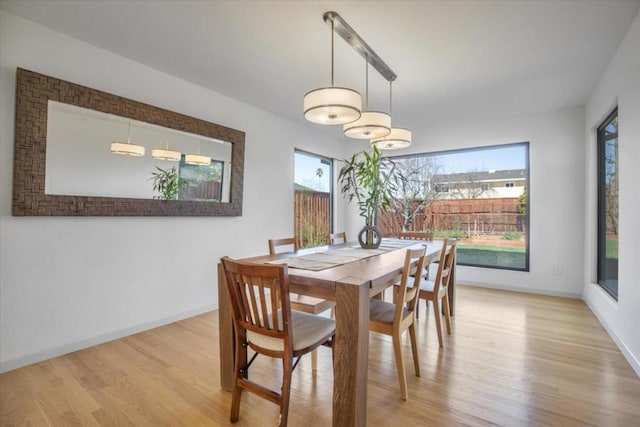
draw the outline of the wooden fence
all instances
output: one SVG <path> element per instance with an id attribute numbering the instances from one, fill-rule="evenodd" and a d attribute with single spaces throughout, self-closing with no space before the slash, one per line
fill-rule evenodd
<path id="1" fill-rule="evenodd" d="M 330 193 L 299 190 L 295 190 L 294 195 L 294 217 L 295 237 L 297 238 L 301 248 L 317 246 L 327 244 L 327 240 L 330 228 Z"/>
<path id="2" fill-rule="evenodd" d="M 525 215 L 518 212 L 519 203 L 518 198 L 484 198 L 477 199 L 441 200 L 435 201 L 425 209 L 421 209 L 414 217 L 409 227 L 410 231 L 437 230 L 460 230 L 465 232 L 469 237 L 488 234 L 497 234 L 507 232 L 523 232 L 525 227 Z M 379 216 L 378 225 L 383 235 L 395 235 L 402 230 L 403 219 L 401 215 L 388 212 Z"/>

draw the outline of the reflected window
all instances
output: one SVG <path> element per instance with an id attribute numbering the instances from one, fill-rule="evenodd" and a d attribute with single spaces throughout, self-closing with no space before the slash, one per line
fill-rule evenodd
<path id="1" fill-rule="evenodd" d="M 216 201 L 220 202 L 222 199 L 222 188 L 223 180 L 224 162 L 212 159 L 210 165 L 193 165 L 185 162 L 185 156 L 183 155 L 180 162 L 179 174 L 179 178 L 182 182 L 180 190 L 180 200 L 200 201 Z"/>
<path id="2" fill-rule="evenodd" d="M 619 192 L 618 155 L 618 113 L 616 108 L 598 129 L 597 139 L 598 161 L 598 282 L 613 298 L 618 299 L 618 196 Z"/>

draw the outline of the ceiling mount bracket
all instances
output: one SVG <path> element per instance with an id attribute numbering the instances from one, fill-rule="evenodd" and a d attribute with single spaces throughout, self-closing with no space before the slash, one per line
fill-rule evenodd
<path id="1" fill-rule="evenodd" d="M 338 34 L 389 82 L 396 80 L 397 76 L 390 68 L 364 40 L 347 23 L 337 12 L 332 11 L 324 12 L 323 19 L 329 25 L 333 24 L 333 31 Z"/>

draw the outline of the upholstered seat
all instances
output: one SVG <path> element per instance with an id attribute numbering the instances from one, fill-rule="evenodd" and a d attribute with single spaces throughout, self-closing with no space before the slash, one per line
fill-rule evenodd
<path id="1" fill-rule="evenodd" d="M 322 340 L 326 341 L 328 337 L 332 336 L 335 330 L 335 321 L 329 318 L 318 316 L 297 311 L 291 311 L 292 335 L 293 335 L 292 348 L 294 352 L 305 349 L 317 342 Z M 283 351 L 284 343 L 283 339 L 267 336 L 263 334 L 247 331 L 247 338 L 250 343 L 263 349 L 274 351 Z M 278 324 L 282 326 L 282 313 L 280 309 L 278 312 Z M 268 322 L 272 322 L 271 315 Z"/>

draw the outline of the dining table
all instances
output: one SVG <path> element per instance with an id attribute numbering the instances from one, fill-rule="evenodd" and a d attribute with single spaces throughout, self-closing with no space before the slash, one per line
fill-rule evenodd
<path id="1" fill-rule="evenodd" d="M 426 245 L 425 266 L 439 260 L 443 245 L 443 240 L 415 241 L 384 239 L 380 247 L 364 254 L 358 243 L 347 242 L 339 245 L 325 246 L 291 252 L 242 259 L 251 263 L 288 264 L 289 292 L 335 301 L 336 334 L 334 340 L 333 405 L 332 426 L 366 426 L 369 325 L 369 299 L 397 282 L 401 276 L 405 257 L 406 248 Z M 233 325 L 222 266 L 218 263 L 218 285 L 221 389 L 231 391 L 233 384 L 234 344 Z M 454 315 L 455 293 L 455 266 L 449 284 L 449 299 L 451 314 Z M 333 261 L 325 266 L 319 262 L 324 260 L 323 254 Z"/>

